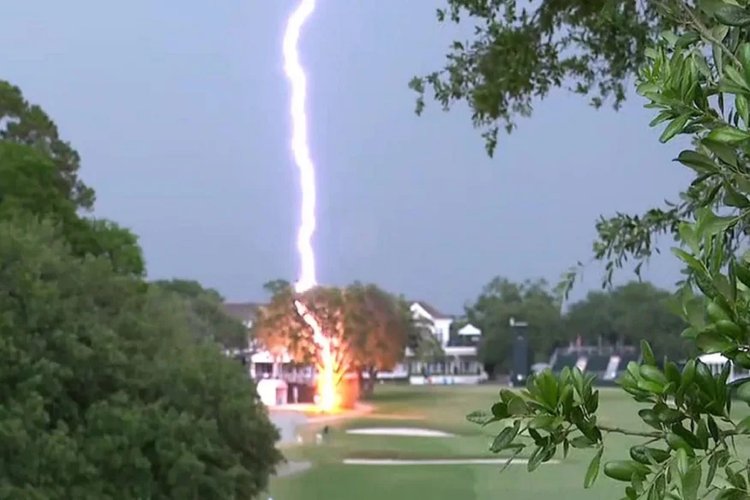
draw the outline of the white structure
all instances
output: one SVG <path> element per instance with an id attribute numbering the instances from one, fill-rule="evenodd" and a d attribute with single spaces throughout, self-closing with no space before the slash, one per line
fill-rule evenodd
<path id="1" fill-rule="evenodd" d="M 477 358 L 477 345 L 481 336 L 481 331 L 473 325 L 468 324 L 459 329 L 452 336 L 452 330 L 454 318 L 439 311 L 427 303 L 420 301 L 413 301 L 410 307 L 414 320 L 421 322 L 438 341 L 443 353 L 440 359 L 435 359 L 428 362 L 414 359 L 414 354 L 407 348 L 405 362 L 400 364 L 391 372 L 378 374 L 378 378 L 383 379 L 408 378 L 410 383 L 415 385 L 434 384 L 475 384 L 488 378 Z"/>
<path id="2" fill-rule="evenodd" d="M 279 406 L 287 404 L 288 398 L 288 385 L 284 380 L 268 378 L 259 380 L 257 384 L 257 392 L 263 404 L 269 407 Z"/>
<path id="3" fill-rule="evenodd" d="M 720 374 L 726 364 L 729 360 L 719 353 L 713 353 L 700 356 L 698 359 L 707 365 L 714 376 L 716 376 Z M 736 366 L 732 363 L 727 383 L 730 383 L 736 380 L 750 377 L 750 372 L 746 369 Z"/>

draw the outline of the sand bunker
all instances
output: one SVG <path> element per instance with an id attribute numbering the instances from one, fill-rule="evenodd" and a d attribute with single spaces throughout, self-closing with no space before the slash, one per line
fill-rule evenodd
<path id="1" fill-rule="evenodd" d="M 343 460 L 343 464 L 350 465 L 387 466 L 400 466 L 417 465 L 419 466 L 432 465 L 506 465 L 508 458 L 490 459 L 421 459 L 410 460 L 394 459 L 361 459 L 353 458 Z M 527 464 L 529 460 L 522 458 L 516 458 L 512 460 L 511 465 L 518 464 Z M 554 464 L 559 463 L 555 460 L 550 460 L 545 464 Z"/>
<path id="2" fill-rule="evenodd" d="M 366 435 L 387 436 L 425 437 L 438 437 L 443 438 L 454 437 L 454 435 L 446 432 L 434 430 L 417 428 L 391 427 L 387 427 L 385 428 L 364 428 L 347 430 L 348 434 Z"/>

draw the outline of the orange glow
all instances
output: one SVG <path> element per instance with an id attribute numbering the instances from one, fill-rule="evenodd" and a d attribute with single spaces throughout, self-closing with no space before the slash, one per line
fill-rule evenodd
<path id="1" fill-rule="evenodd" d="M 315 317 L 301 301 L 295 300 L 296 311 L 313 332 L 313 340 L 318 348 L 318 355 L 316 389 L 316 404 L 321 412 L 333 413 L 339 410 L 341 405 L 341 398 L 337 381 L 337 372 L 332 350 L 330 337 L 324 334 L 321 326 Z"/>

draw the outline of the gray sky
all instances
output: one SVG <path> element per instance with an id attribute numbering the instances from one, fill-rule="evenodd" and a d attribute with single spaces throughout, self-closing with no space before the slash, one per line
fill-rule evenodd
<path id="1" fill-rule="evenodd" d="M 410 76 L 437 68 L 456 29 L 436 24 L 434 12 L 442 0 L 321 0 L 303 36 L 303 61 L 310 70 L 311 145 L 319 170 L 319 232 L 316 239 L 320 280 L 341 285 L 356 279 L 375 282 L 392 291 L 427 300 L 449 312 L 459 312 L 495 274 L 515 279 L 542 277 L 554 282 L 570 264 L 590 258 L 596 216 L 622 211 L 638 211 L 673 197 L 688 175 L 671 161 L 678 149 L 657 143 L 658 132 L 647 128 L 651 116 L 635 96 L 620 113 L 590 110 L 584 99 L 559 92 L 541 104 L 513 135 L 503 139 L 495 159 L 488 159 L 464 108 L 445 115 L 432 105 L 421 119 L 413 114 L 413 96 L 406 86 Z M 284 0 L 167 1 L 27 0 L 4 3 L 0 20 L 0 77 L 19 85 L 30 100 L 42 104 L 83 157 L 82 176 L 98 192 L 97 213 L 130 227 L 140 236 L 151 276 L 195 278 L 235 300 L 262 299 L 262 283 L 279 277 L 293 280 L 298 266 L 294 248 L 298 187 L 288 148 L 287 90 L 280 57 L 283 20 L 295 2 Z M 678 278 L 678 264 L 668 255 L 652 262 L 644 276 L 667 287 Z M 591 266 L 574 295 L 578 298 L 599 284 L 600 270 Z"/>

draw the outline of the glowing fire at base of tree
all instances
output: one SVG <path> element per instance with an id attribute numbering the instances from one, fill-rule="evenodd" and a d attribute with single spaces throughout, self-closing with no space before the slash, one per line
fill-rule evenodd
<path id="1" fill-rule="evenodd" d="M 313 340 L 319 351 L 318 356 L 316 388 L 316 404 L 321 412 L 332 413 L 338 411 L 341 406 L 341 396 L 339 392 L 339 386 L 337 382 L 340 378 L 337 373 L 336 366 L 332 350 L 331 339 L 326 335 L 317 319 L 301 301 L 295 300 L 294 304 L 298 314 L 311 329 L 313 333 Z"/>

